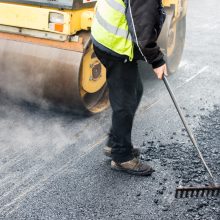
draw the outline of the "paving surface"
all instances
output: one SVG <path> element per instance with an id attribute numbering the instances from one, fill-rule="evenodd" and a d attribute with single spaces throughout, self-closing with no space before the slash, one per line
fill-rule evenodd
<path id="1" fill-rule="evenodd" d="M 162 82 L 157 80 L 151 73 L 147 73 L 146 66 L 140 65 L 146 90 L 135 119 L 133 133 L 133 141 L 135 145 L 141 148 L 142 153 L 141 158 L 155 167 L 156 171 L 151 177 L 136 177 L 110 170 L 110 161 L 102 155 L 102 148 L 106 139 L 106 133 L 110 125 L 111 109 L 89 118 L 77 118 L 71 115 L 66 115 L 53 112 L 40 111 L 28 105 L 16 105 L 0 95 L 0 219 L 116 219 L 177 219 L 186 220 L 190 219 L 215 220 L 220 220 L 220 199 L 174 199 L 174 190 L 177 185 L 202 184 L 207 183 L 209 179 L 192 145 L 189 141 L 171 101 Z M 181 64 L 177 74 L 170 76 L 169 79 L 172 86 L 187 118 L 197 138 L 206 159 L 218 181 L 220 180 L 220 64 L 220 19 L 219 15 L 220 5 L 217 0 L 190 0 L 189 4 L 186 46 Z"/>

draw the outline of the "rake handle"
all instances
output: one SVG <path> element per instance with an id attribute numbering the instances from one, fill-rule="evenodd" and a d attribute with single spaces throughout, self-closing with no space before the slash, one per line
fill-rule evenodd
<path id="1" fill-rule="evenodd" d="M 163 75 L 163 81 L 166 87 L 173 102 L 179 115 L 186 130 L 192 142 L 198 153 L 200 158 L 209 174 L 214 184 L 215 184 L 215 181 L 211 171 L 206 163 L 206 162 L 200 150 L 197 142 L 190 128 L 189 127 L 185 117 L 182 112 L 178 104 L 175 96 L 173 92 L 165 75 Z"/>

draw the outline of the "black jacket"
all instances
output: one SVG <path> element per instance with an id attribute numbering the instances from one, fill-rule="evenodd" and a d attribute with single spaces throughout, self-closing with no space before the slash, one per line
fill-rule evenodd
<path id="1" fill-rule="evenodd" d="M 164 64 L 163 55 L 159 47 L 156 43 L 162 28 L 165 18 L 165 14 L 164 10 L 162 6 L 162 0 L 124 0 L 126 7 L 126 17 L 128 22 L 129 28 L 130 33 L 131 31 L 132 38 L 135 44 L 135 57 L 146 60 L 151 64 L 152 64 L 154 68 L 158 67 Z"/>
<path id="2" fill-rule="evenodd" d="M 163 58 L 163 54 L 158 46 L 156 42 L 162 28 L 163 23 L 165 19 L 165 14 L 164 10 L 162 6 L 162 0 L 124 0 L 126 7 L 126 16 L 129 28 L 130 33 L 131 33 L 134 44 L 134 60 L 144 60 L 151 64 L 155 68 L 159 67 L 165 63 Z M 94 38 L 93 43 L 98 49 L 119 59 L 128 59 L 127 56 L 120 55 L 99 44 Z"/>

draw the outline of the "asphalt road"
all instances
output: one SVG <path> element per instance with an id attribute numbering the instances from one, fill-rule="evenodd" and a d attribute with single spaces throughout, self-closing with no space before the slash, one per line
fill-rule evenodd
<path id="1" fill-rule="evenodd" d="M 162 82 L 156 79 L 152 73 L 147 73 L 146 66 L 142 65 L 143 78 L 145 87 L 144 95 L 135 119 L 133 133 L 133 141 L 135 146 L 141 147 L 142 153 L 141 157 L 155 167 L 156 171 L 151 177 L 136 177 L 110 170 L 110 160 L 104 157 L 102 151 L 110 123 L 111 109 L 89 118 L 78 118 L 71 115 L 41 111 L 27 105 L 16 105 L 1 95 L 0 99 L 1 103 L 0 108 L 0 219 L 117 219 L 177 219 L 186 220 L 191 219 L 220 220 L 220 199 L 186 199 L 178 200 L 174 199 L 174 189 L 179 184 L 201 184 L 208 181 L 208 176 L 197 157 L 195 152 L 184 131 L 178 116 Z M 215 175 L 220 182 L 220 116 L 219 112 L 220 108 L 220 19 L 219 15 L 220 5 L 217 0 L 190 0 L 187 21 L 187 33 L 185 49 L 180 67 L 177 73 L 168 78 L 173 88 L 187 118 L 197 137 L 203 153 Z"/>

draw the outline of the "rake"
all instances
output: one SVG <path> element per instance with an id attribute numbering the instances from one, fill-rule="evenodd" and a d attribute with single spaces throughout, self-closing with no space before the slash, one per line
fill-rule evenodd
<path id="1" fill-rule="evenodd" d="M 198 144 L 192 132 L 189 127 L 187 122 L 177 102 L 174 94 L 172 90 L 166 77 L 167 76 L 163 76 L 163 80 L 165 85 L 174 104 L 178 113 L 187 132 L 189 136 L 189 137 L 197 151 L 200 158 L 210 176 L 211 182 L 209 185 L 199 186 L 191 186 L 187 187 L 183 186 L 178 186 L 176 189 L 175 198 L 179 198 L 196 197 L 202 197 L 206 196 L 206 197 L 210 196 L 211 197 L 220 195 L 220 184 L 216 184 L 214 177 L 205 160 L 201 152 Z"/>

